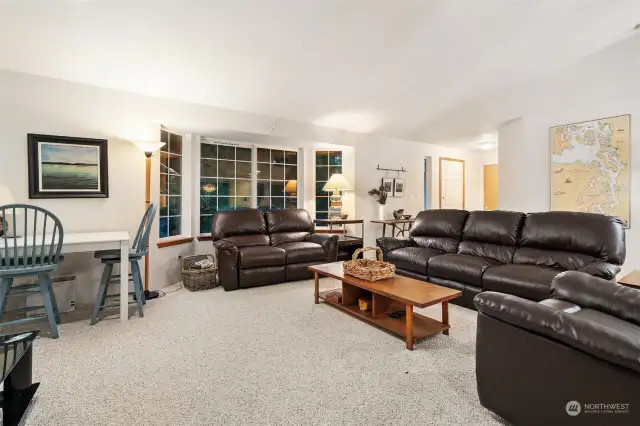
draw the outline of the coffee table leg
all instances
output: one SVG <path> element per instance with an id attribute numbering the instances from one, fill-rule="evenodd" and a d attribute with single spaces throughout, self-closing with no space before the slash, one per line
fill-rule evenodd
<path id="1" fill-rule="evenodd" d="M 319 302 L 319 274 L 318 272 L 314 272 L 314 300 L 315 304 L 318 304 Z"/>
<path id="2" fill-rule="evenodd" d="M 406 348 L 409 350 L 413 350 L 413 305 L 406 305 Z"/>
<path id="3" fill-rule="evenodd" d="M 442 302 L 442 322 L 447 325 L 449 325 L 448 305 L 449 305 L 448 301 L 444 301 L 446 302 Z M 449 335 L 449 329 L 443 331 L 444 336 L 445 335 Z"/>

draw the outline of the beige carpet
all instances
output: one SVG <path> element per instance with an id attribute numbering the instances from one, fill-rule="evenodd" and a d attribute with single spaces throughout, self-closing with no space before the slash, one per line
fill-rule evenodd
<path id="1" fill-rule="evenodd" d="M 413 352 L 405 350 L 403 342 L 328 306 L 312 304 L 312 281 L 306 281 L 225 293 L 221 288 L 192 294 L 182 289 L 146 305 L 144 318 L 133 317 L 125 326 L 116 319 L 104 320 L 92 328 L 86 321 L 63 324 L 60 328 L 60 339 L 39 338 L 35 343 L 34 378 L 42 383 L 28 416 L 26 425 L 309 425 L 485 425 L 502 424 L 501 420 L 480 406 L 477 398 L 474 371 L 475 312 L 456 306 L 451 306 L 450 319 L 453 326 L 450 336 L 438 335 L 418 343 Z M 322 280 L 322 288 L 335 288 L 335 280 Z M 439 319 L 439 306 L 426 310 Z"/>

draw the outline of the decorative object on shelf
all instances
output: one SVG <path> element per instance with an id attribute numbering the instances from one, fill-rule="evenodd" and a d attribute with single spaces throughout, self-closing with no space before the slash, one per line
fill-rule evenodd
<path id="1" fill-rule="evenodd" d="M 407 220 L 411 218 L 413 216 L 410 214 L 404 214 L 401 219 Z"/>
<path id="2" fill-rule="evenodd" d="M 108 198 L 108 140 L 34 134 L 28 134 L 29 199 L 56 198 Z"/>
<path id="3" fill-rule="evenodd" d="M 395 178 L 393 181 L 393 188 L 394 188 L 393 192 L 393 196 L 396 197 L 403 197 L 404 195 L 404 179 L 399 178 Z"/>
<path id="4" fill-rule="evenodd" d="M 131 142 L 135 145 L 142 151 L 144 152 L 146 158 L 145 179 L 145 209 L 148 209 L 151 203 L 151 194 L 150 190 L 151 180 L 151 158 L 155 152 L 161 149 L 167 143 L 159 141 L 142 141 L 139 140 Z M 159 297 L 159 292 L 149 290 L 149 284 L 148 279 L 149 275 L 149 253 L 145 257 L 145 271 L 144 275 L 145 293 L 145 298 L 149 300 Z M 212 190 L 215 191 L 215 185 Z"/>
<path id="5" fill-rule="evenodd" d="M 385 189 L 385 187 L 381 184 L 378 188 L 374 188 L 368 191 L 368 194 L 374 196 L 376 201 L 379 205 L 379 219 L 384 221 L 385 211 L 385 206 L 387 201 L 388 193 Z"/>
<path id="6" fill-rule="evenodd" d="M 362 298 L 362 297 L 358 299 L 358 305 L 360 310 L 363 311 L 370 311 L 371 309 L 371 300 L 366 298 Z"/>
<path id="7" fill-rule="evenodd" d="M 199 255 L 187 256 L 182 259 L 182 281 L 185 288 L 190 291 L 196 291 L 214 288 L 218 285 L 217 278 L 217 268 L 214 259 L 212 255 L 206 254 L 208 255 Z"/>
<path id="8" fill-rule="evenodd" d="M 330 196 L 329 219 L 336 219 L 342 217 L 342 196 L 340 191 L 351 190 L 352 188 L 350 184 L 342 174 L 335 173 L 330 177 L 328 182 L 323 186 L 323 191 L 333 191 L 332 195 Z"/>
<path id="9" fill-rule="evenodd" d="M 325 295 L 325 300 L 329 302 L 337 303 L 341 303 L 342 301 L 342 293 L 339 291 L 334 291 Z"/>
<path id="10" fill-rule="evenodd" d="M 393 192 L 393 179 L 391 178 L 382 178 L 382 185 L 387 193 L 390 194 L 394 193 Z"/>
<path id="11" fill-rule="evenodd" d="M 351 260 L 345 261 L 343 266 L 345 274 L 351 275 L 364 280 L 375 281 L 391 278 L 395 275 L 395 265 L 383 261 L 383 255 L 382 250 L 378 247 L 375 248 L 367 247 L 355 251 Z M 377 260 L 365 259 L 357 259 L 361 252 L 376 250 L 378 258 Z"/>
<path id="12" fill-rule="evenodd" d="M 550 128 L 550 183 L 550 211 L 596 212 L 618 217 L 628 229 L 630 225 L 631 167 L 630 145 L 631 141 L 631 119 L 629 114 L 557 126 Z M 586 164 L 590 165 L 589 174 L 582 179 Z"/>
<path id="13" fill-rule="evenodd" d="M 394 219 L 396 219 L 397 220 L 402 218 L 403 217 L 404 209 L 396 209 L 398 210 L 394 210 L 392 214 Z"/>
<path id="14" fill-rule="evenodd" d="M 341 215 L 340 218 L 340 219 L 345 220 L 348 218 L 348 214 L 346 213 L 345 213 Z"/>

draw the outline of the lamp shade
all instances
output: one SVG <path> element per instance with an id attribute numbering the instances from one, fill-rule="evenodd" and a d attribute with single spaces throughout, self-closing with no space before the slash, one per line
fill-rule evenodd
<path id="1" fill-rule="evenodd" d="M 351 190 L 352 188 L 350 184 L 345 177 L 341 174 L 333 174 L 323 188 L 323 191 L 346 190 Z"/>
<path id="2" fill-rule="evenodd" d="M 165 142 L 153 141 L 132 141 L 132 143 L 138 147 L 141 150 L 146 153 L 151 153 L 155 152 L 167 144 Z"/>
<path id="3" fill-rule="evenodd" d="M 16 202 L 7 186 L 3 185 L 0 184 L 0 206 L 4 205 L 13 204 Z"/>

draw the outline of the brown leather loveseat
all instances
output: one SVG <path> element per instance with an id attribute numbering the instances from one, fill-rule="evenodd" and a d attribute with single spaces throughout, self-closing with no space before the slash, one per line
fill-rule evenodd
<path id="1" fill-rule="evenodd" d="M 384 253 L 385 260 L 395 264 L 397 273 L 463 291 L 462 297 L 452 301 L 473 309 L 473 297 L 483 291 L 497 291 L 536 301 L 547 300 L 553 278 L 565 270 L 575 270 L 609 280 L 614 279 L 625 259 L 626 249 L 623 225 L 618 219 L 600 214 L 555 211 L 524 214 L 510 211 L 475 211 L 436 209 L 419 212 L 410 230 L 410 238 L 378 238 L 377 243 Z"/>
<path id="2" fill-rule="evenodd" d="M 287 210 L 277 210 L 262 212 L 255 209 L 218 212 L 213 215 L 212 232 L 213 244 L 217 252 L 219 280 L 226 291 L 291 281 L 310 279 L 313 275 L 307 268 L 311 265 L 332 262 L 337 260 L 337 235 L 314 234 L 314 225 L 307 211 L 303 209 Z"/>

